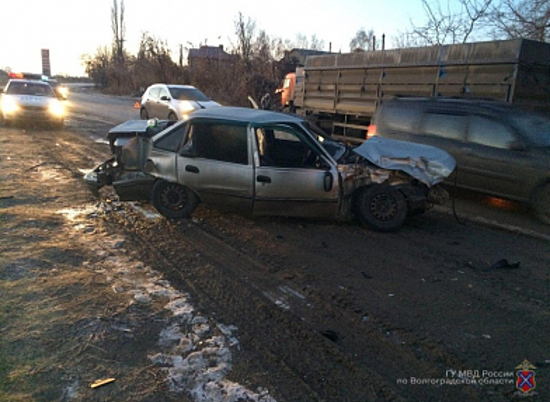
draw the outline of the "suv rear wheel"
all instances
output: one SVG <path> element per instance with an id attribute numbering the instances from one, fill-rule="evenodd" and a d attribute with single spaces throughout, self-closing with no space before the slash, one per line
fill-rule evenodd
<path id="1" fill-rule="evenodd" d="M 397 230 L 402 224 L 406 218 L 408 210 L 406 200 L 401 192 L 386 184 L 376 184 L 361 189 L 356 199 L 355 205 L 357 214 L 361 222 L 370 228 L 382 232 L 389 232 Z"/>

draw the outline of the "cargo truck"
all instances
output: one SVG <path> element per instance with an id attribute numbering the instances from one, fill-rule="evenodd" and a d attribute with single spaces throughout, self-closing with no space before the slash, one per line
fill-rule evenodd
<path id="1" fill-rule="evenodd" d="M 378 106 L 386 100 L 398 96 L 453 97 L 467 97 L 499 100 L 550 113 L 550 44 L 524 39 L 463 44 L 324 55 L 308 56 L 303 67 L 297 68 L 295 72 L 287 74 L 280 92 L 282 109 L 311 119 L 331 134 L 348 137 L 351 143 L 364 140 L 370 120 Z"/>

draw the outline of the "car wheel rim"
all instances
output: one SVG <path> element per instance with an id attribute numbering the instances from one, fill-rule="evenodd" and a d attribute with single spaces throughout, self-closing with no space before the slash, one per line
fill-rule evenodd
<path id="1" fill-rule="evenodd" d="M 184 208 L 187 202 L 187 197 L 184 188 L 180 186 L 176 185 L 170 185 L 165 188 L 161 195 L 161 201 L 164 206 L 168 209 L 174 211 L 180 210 Z"/>
<path id="2" fill-rule="evenodd" d="M 395 217 L 398 211 L 398 206 L 396 200 L 388 194 L 376 194 L 371 200 L 369 205 L 369 209 L 373 217 L 381 221 L 388 221 Z"/>

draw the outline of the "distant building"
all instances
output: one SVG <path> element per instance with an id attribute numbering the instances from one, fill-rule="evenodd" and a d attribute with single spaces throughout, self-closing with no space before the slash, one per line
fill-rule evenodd
<path id="1" fill-rule="evenodd" d="M 214 62 L 220 65 L 233 64 L 238 58 L 238 56 L 225 52 L 222 45 L 216 46 L 202 46 L 197 49 L 190 49 L 188 56 L 188 64 L 190 71 L 197 67 L 205 64 Z"/>

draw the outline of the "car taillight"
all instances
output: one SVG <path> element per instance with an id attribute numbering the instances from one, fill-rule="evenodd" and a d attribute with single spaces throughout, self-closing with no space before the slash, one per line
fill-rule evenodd
<path id="1" fill-rule="evenodd" d="M 376 135 L 376 125 L 372 124 L 368 126 L 368 128 L 366 138 L 368 139 Z"/>

